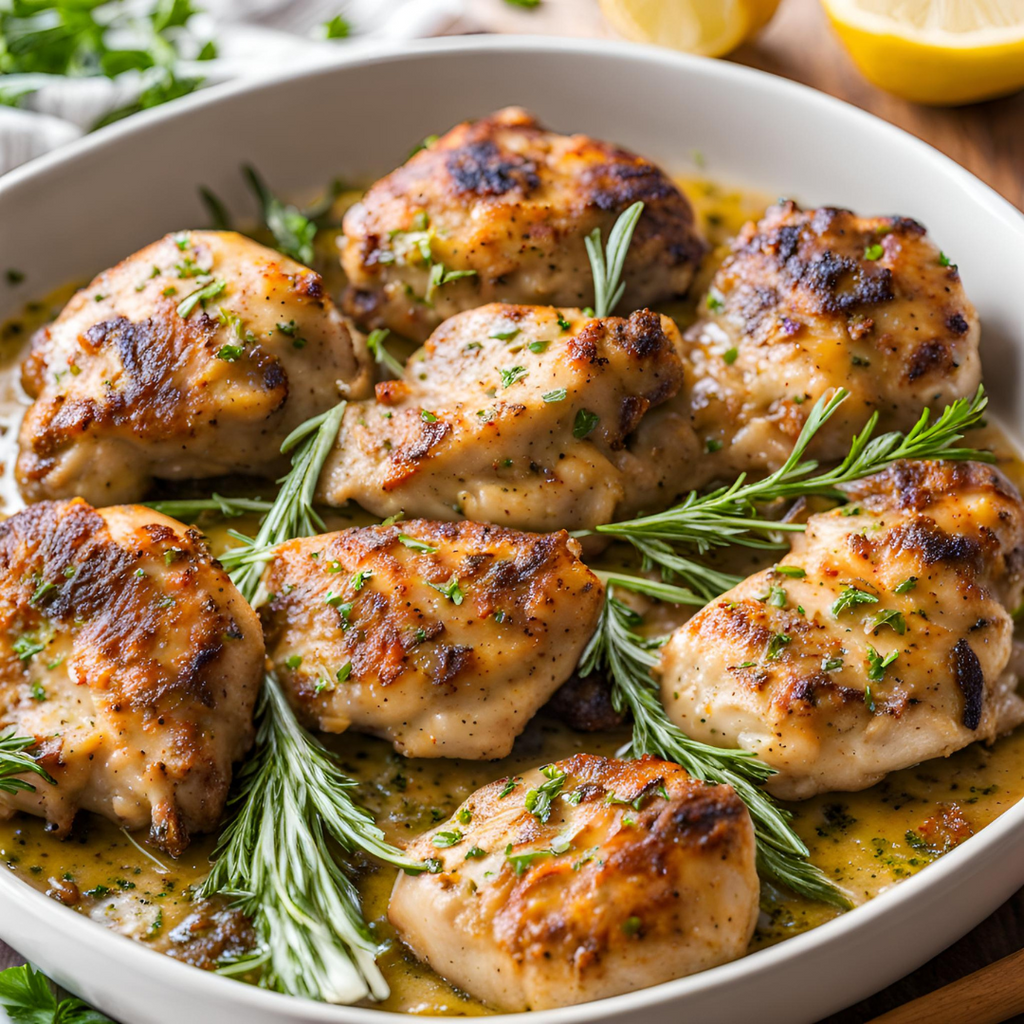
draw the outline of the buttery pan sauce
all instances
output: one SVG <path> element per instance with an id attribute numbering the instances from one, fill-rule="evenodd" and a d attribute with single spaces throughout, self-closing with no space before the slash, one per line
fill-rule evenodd
<path id="1" fill-rule="evenodd" d="M 830 794 L 790 805 L 796 830 L 807 843 L 813 860 L 860 904 L 910 876 L 990 823 L 1024 796 L 1024 734 L 1022 730 L 987 747 L 978 743 L 944 760 L 928 762 L 893 774 L 875 787 L 858 793 Z M 192 898 L 207 873 L 215 837 L 198 837 L 178 861 L 146 846 L 144 834 L 130 836 L 102 818 L 82 812 L 71 838 L 62 842 L 48 835 L 43 820 L 20 815 L 0 824 L 0 867 L 91 919 L 169 955 L 197 964 L 243 950 L 252 937 L 217 906 Z M 611 756 L 628 738 L 628 729 L 596 734 L 576 733 L 541 713 L 522 734 L 511 757 L 496 762 L 408 759 L 394 753 L 386 742 L 355 734 L 323 737 L 341 757 L 345 771 L 360 782 L 358 798 L 373 813 L 391 841 L 400 844 L 445 819 L 477 788 L 495 779 L 583 751 Z M 392 993 L 378 1008 L 417 1014 L 476 1016 L 491 1012 L 484 1005 L 447 984 L 405 950 L 387 921 L 387 902 L 396 872 L 366 862 L 359 867 L 358 883 L 366 916 L 384 952 L 378 960 Z M 26 401 L 18 383 L 18 364 L 32 331 L 55 315 L 75 290 L 72 285 L 27 308 L 22 316 L 0 328 L 0 502 L 9 510 L 20 506 L 12 473 L 18 423 Z M 726 243 L 746 220 L 761 216 L 768 197 L 695 179 L 681 181 L 714 248 L 693 288 L 700 294 L 727 249 Z M 751 950 L 769 945 L 830 920 L 836 911 L 763 885 L 762 912 Z M 991 426 L 970 439 L 974 444 L 992 448 L 1017 486 L 1024 484 L 1024 468 L 1005 435 Z M 334 236 L 325 231 L 317 244 L 326 266 L 336 266 Z M 375 520 L 358 513 L 328 517 L 330 530 Z M 655 622 L 659 632 L 671 629 L 687 616 L 660 608 Z M 217 522 L 207 532 L 215 553 L 228 546 L 226 527 Z M 692 301 L 665 309 L 685 327 L 695 316 Z M 729 564 L 730 571 L 751 572 L 761 567 L 743 552 L 743 564 Z M 335 209 L 339 214 L 359 193 L 345 193 Z M 244 530 L 250 525 L 243 518 L 230 524 Z M 329 273 L 332 292 L 342 283 Z"/>

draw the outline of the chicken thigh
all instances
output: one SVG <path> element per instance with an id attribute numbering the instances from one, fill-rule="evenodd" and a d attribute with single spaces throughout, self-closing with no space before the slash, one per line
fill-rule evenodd
<path id="1" fill-rule="evenodd" d="M 450 821 L 417 838 L 408 849 L 415 858 L 437 860 L 438 872 L 397 878 L 388 913 L 404 942 L 441 976 L 502 1011 L 535 1010 L 596 1000 L 674 979 L 733 959 L 745 953 L 758 916 L 759 885 L 755 867 L 754 827 L 743 803 L 729 786 L 709 786 L 692 778 L 679 766 L 649 757 L 630 762 L 582 754 L 481 788 L 462 805 Z"/>
<path id="2" fill-rule="evenodd" d="M 388 328 L 420 342 L 448 316 L 492 301 L 577 306 L 593 303 L 593 286 L 584 238 L 597 227 L 606 238 L 619 214 L 639 199 L 646 203 L 625 266 L 626 291 L 620 308 L 632 310 L 685 293 L 704 250 L 688 200 L 658 168 L 629 151 L 580 135 L 566 136 L 544 130 L 527 112 L 510 107 L 478 121 L 459 124 L 374 185 L 345 215 L 341 260 L 350 284 L 344 307 L 363 326 Z"/>
<path id="3" fill-rule="evenodd" d="M 640 429 L 636 448 L 662 467 L 667 488 L 676 480 L 676 493 L 742 472 L 774 470 L 787 458 L 815 400 L 841 386 L 851 394 L 816 437 L 809 454 L 826 462 L 844 457 L 851 437 L 877 412 L 880 430 L 907 430 L 926 407 L 938 408 L 975 392 L 980 380 L 978 316 L 965 294 L 957 270 L 915 221 L 899 217 L 860 217 L 848 211 L 828 208 L 802 211 L 793 202 L 783 202 L 743 228 L 702 302 L 700 319 L 684 334 L 685 356 L 695 383 L 650 417 Z M 689 454 L 693 447 L 707 454 L 698 462 Z"/>
<path id="4" fill-rule="evenodd" d="M 677 352 L 679 334 L 671 320 L 644 309 L 626 319 L 589 317 L 578 310 L 494 304 L 450 318 L 407 363 L 402 379 L 377 384 L 377 400 L 349 405 L 337 446 L 327 462 L 319 484 L 320 498 L 334 506 L 353 500 L 377 515 L 407 514 L 438 519 L 466 518 L 539 531 L 594 526 L 632 508 L 634 478 L 650 473 L 652 468 L 630 455 L 626 440 L 650 408 L 668 399 L 682 385 L 684 368 Z"/>
<path id="5" fill-rule="evenodd" d="M 269 655 L 291 701 L 305 721 L 324 731 L 339 732 L 349 728 L 387 738 L 400 753 L 420 757 L 498 758 L 509 754 L 516 736 L 572 671 L 597 622 L 603 594 L 601 582 L 579 559 L 579 544 L 564 533 L 534 535 L 476 523 L 436 523 L 412 521 L 390 526 L 356 528 L 291 542 L 278 548 L 262 582 L 271 596 L 263 611 Z"/>
<path id="6" fill-rule="evenodd" d="M 781 798 L 800 799 L 822 792 L 864 789 L 894 770 L 951 753 L 978 739 L 989 741 L 1024 721 L 1024 702 L 1016 693 L 1016 677 L 1008 671 L 1013 625 L 1008 609 L 1020 603 L 1024 557 L 1024 506 L 1012 485 L 995 468 L 973 463 L 903 462 L 848 489 L 849 505 L 809 518 L 806 532 L 792 543 L 792 552 L 775 567 L 755 574 L 702 610 L 676 632 L 664 650 L 660 668 L 662 696 L 669 715 L 687 735 L 710 744 L 748 749 L 778 770 L 767 787 Z"/>
<path id="7" fill-rule="evenodd" d="M 56 784 L 26 775 L 35 791 L 0 795 L 0 817 L 19 810 L 44 816 L 57 834 L 66 836 L 79 809 L 94 811 L 131 830 L 149 825 L 154 842 L 175 856 L 187 846 L 190 833 L 214 829 L 223 811 L 234 763 L 247 751 L 253 736 L 252 716 L 263 668 L 264 646 L 258 618 L 211 556 L 196 532 L 145 507 L 125 506 L 97 510 L 80 500 L 37 503 L 0 524 L 0 730 L 34 739 L 39 760 Z"/>
<path id="8" fill-rule="evenodd" d="M 277 448 L 295 426 L 347 396 L 360 397 L 370 391 L 371 366 L 362 337 L 353 333 L 325 293 L 321 277 L 296 262 L 232 232 L 195 231 L 169 235 L 121 262 L 75 295 L 55 321 L 38 332 L 23 367 L 23 386 L 34 399 L 21 428 L 17 477 L 27 500 L 79 496 L 101 505 L 142 499 L 152 479 L 202 478 L 235 472 L 274 477 L 288 467 Z"/>

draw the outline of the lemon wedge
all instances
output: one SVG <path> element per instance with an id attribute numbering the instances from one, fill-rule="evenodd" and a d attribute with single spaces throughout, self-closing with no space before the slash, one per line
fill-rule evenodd
<path id="1" fill-rule="evenodd" d="M 913 102 L 935 105 L 956 105 L 996 97 L 1024 88 L 1024 0 L 822 0 L 835 30 L 864 76 L 879 87 Z"/>
<path id="2" fill-rule="evenodd" d="M 710 56 L 718 56 L 727 53 L 754 35 L 769 21 L 780 0 L 600 0 L 600 7 L 606 19 L 615 31 L 633 41 L 652 43 L 688 52 Z"/>

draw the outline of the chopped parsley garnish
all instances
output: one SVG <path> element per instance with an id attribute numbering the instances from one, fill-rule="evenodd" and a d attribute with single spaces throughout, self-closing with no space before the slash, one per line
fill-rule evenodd
<path id="1" fill-rule="evenodd" d="M 464 837 L 461 830 L 456 829 L 449 831 L 442 831 L 435 834 L 431 840 L 433 846 L 440 848 L 446 848 L 454 846 L 461 842 Z"/>
<path id="2" fill-rule="evenodd" d="M 345 683 L 351 676 L 353 667 L 351 662 L 347 662 L 336 671 L 336 678 L 338 683 Z"/>
<path id="3" fill-rule="evenodd" d="M 832 604 L 830 610 L 832 615 L 837 617 L 843 612 L 859 605 L 874 604 L 878 603 L 878 598 L 859 589 L 848 585 Z"/>
<path id="4" fill-rule="evenodd" d="M 353 589 L 358 592 L 362 589 L 368 579 L 372 578 L 373 574 L 372 570 L 368 569 L 362 569 L 353 574 L 350 581 Z"/>
<path id="5" fill-rule="evenodd" d="M 877 613 L 874 619 L 874 625 L 873 630 L 876 635 L 882 627 L 889 626 L 899 635 L 903 635 L 906 630 L 906 623 L 903 613 L 897 610 L 888 609 Z"/>
<path id="6" fill-rule="evenodd" d="M 567 390 L 564 388 L 560 388 L 544 393 L 542 396 L 542 400 L 546 403 L 556 403 L 565 400 L 567 396 Z"/>
<path id="7" fill-rule="evenodd" d="M 636 935 L 642 927 L 642 922 L 640 918 L 636 916 L 631 916 L 622 923 L 621 928 L 624 934 L 631 936 Z"/>
<path id="8" fill-rule="evenodd" d="M 865 247 L 863 255 L 866 260 L 871 261 L 876 261 L 884 255 L 884 247 L 879 243 L 874 243 Z"/>
<path id="9" fill-rule="evenodd" d="M 191 293 L 177 305 L 177 314 L 186 320 L 198 304 L 205 308 L 206 302 L 221 295 L 227 287 L 226 282 L 222 280 L 214 280 Z"/>
<path id="10" fill-rule="evenodd" d="M 728 349 L 724 352 L 722 357 L 724 362 L 728 365 L 732 365 L 738 357 L 738 348 L 734 347 Z"/>
<path id="11" fill-rule="evenodd" d="M 422 420 L 428 423 L 433 423 L 437 421 L 437 417 L 435 413 L 425 409 L 421 409 L 420 414 Z"/>
<path id="12" fill-rule="evenodd" d="M 938 262 L 940 266 L 948 268 L 957 269 L 957 265 L 951 262 L 944 252 L 940 252 Z"/>
<path id="13" fill-rule="evenodd" d="M 462 604 L 464 599 L 464 592 L 461 587 L 458 579 L 454 572 L 445 583 L 440 584 L 426 581 L 427 585 L 441 593 L 453 603 L 458 606 Z"/>
<path id="14" fill-rule="evenodd" d="M 567 774 L 553 764 L 549 764 L 540 770 L 547 780 L 536 788 L 528 791 L 525 798 L 526 809 L 543 823 L 547 822 L 550 816 L 552 801 L 557 797 L 564 785 L 567 778 Z"/>
<path id="15" fill-rule="evenodd" d="M 708 293 L 705 302 L 706 305 L 709 310 L 716 313 L 720 312 L 725 309 L 725 305 L 722 295 L 712 288 Z"/>
<path id="16" fill-rule="evenodd" d="M 563 332 L 571 329 L 571 324 L 559 311 L 557 314 L 557 321 L 558 325 Z"/>
<path id="17" fill-rule="evenodd" d="M 328 40 L 348 38 L 351 34 L 351 25 L 340 13 L 333 17 L 323 24 L 323 28 L 324 38 Z"/>
<path id="18" fill-rule="evenodd" d="M 228 344 L 221 347 L 217 353 L 217 358 L 226 361 L 231 362 L 236 361 L 241 358 L 244 353 L 244 348 L 241 346 Z"/>
<path id="19" fill-rule="evenodd" d="M 496 331 L 489 336 L 490 338 L 503 341 L 510 341 L 522 333 L 518 327 L 503 331 Z"/>
<path id="20" fill-rule="evenodd" d="M 498 799 L 502 799 L 511 794 L 516 787 L 522 780 L 518 777 L 509 776 L 504 781 L 504 785 L 501 791 L 498 795 Z"/>
<path id="21" fill-rule="evenodd" d="M 787 601 L 787 593 L 785 589 L 777 585 L 771 585 L 766 593 L 760 596 L 758 600 L 771 606 L 782 609 L 786 607 Z"/>
<path id="22" fill-rule="evenodd" d="M 899 651 L 895 650 L 890 652 L 884 656 L 880 655 L 870 644 L 868 647 L 868 679 L 875 682 L 880 681 L 884 678 L 888 666 L 895 662 L 899 655 Z"/>
<path id="23" fill-rule="evenodd" d="M 767 649 L 766 656 L 768 660 L 775 660 L 779 658 L 784 648 L 790 643 L 792 638 L 789 634 L 780 633 L 774 635 L 770 641 Z"/>
<path id="24" fill-rule="evenodd" d="M 414 551 L 424 553 L 436 553 L 438 549 L 432 545 L 428 544 L 406 534 L 400 533 L 398 537 L 399 542 L 404 546 Z"/>
<path id="25" fill-rule="evenodd" d="M 287 658 L 286 665 L 289 669 L 294 671 L 300 667 L 302 663 L 302 656 L 298 655 L 292 655 Z"/>
<path id="26" fill-rule="evenodd" d="M 28 660 L 45 649 L 46 644 L 40 641 L 34 634 L 26 633 L 16 638 L 12 645 L 13 650 L 20 660 L 24 661 Z"/>
<path id="27" fill-rule="evenodd" d="M 894 593 L 899 594 L 904 594 L 910 592 L 916 587 L 918 580 L 916 576 L 910 576 L 905 580 L 898 584 L 894 589 Z"/>
<path id="28" fill-rule="evenodd" d="M 465 854 L 465 859 L 480 859 L 487 856 L 487 852 L 474 844 Z"/>
<path id="29" fill-rule="evenodd" d="M 37 702 L 44 702 L 47 698 L 47 694 L 45 688 L 37 681 L 32 683 L 30 692 L 33 700 Z"/>
<path id="30" fill-rule="evenodd" d="M 872 714 L 875 712 L 876 708 L 870 685 L 866 683 L 864 691 L 864 702 L 867 709 Z"/>
<path id="31" fill-rule="evenodd" d="M 56 584 L 44 580 L 37 573 L 33 581 L 37 584 L 29 600 L 29 605 L 35 605 L 38 603 L 51 592 L 56 590 Z"/>
<path id="32" fill-rule="evenodd" d="M 431 265 L 427 291 L 424 297 L 425 302 L 430 303 L 435 290 L 450 282 L 460 279 L 476 276 L 476 270 L 464 270 L 450 271 L 446 269 L 443 263 L 436 262 Z"/>
<path id="33" fill-rule="evenodd" d="M 457 812 L 456 817 L 460 824 L 466 825 L 472 821 L 472 811 L 467 807 L 462 807 Z"/>
<path id="34" fill-rule="evenodd" d="M 595 428 L 599 422 L 599 416 L 596 414 L 586 409 L 580 409 L 575 416 L 573 431 L 574 438 L 582 439 L 589 435 Z"/>
<path id="35" fill-rule="evenodd" d="M 838 656 L 833 656 L 822 659 L 821 668 L 822 670 L 827 672 L 839 670 L 843 668 L 844 662 L 843 658 Z"/>
<path id="36" fill-rule="evenodd" d="M 526 376 L 528 372 L 527 368 L 517 365 L 507 369 L 502 369 L 499 371 L 503 388 L 508 388 L 512 385 Z"/>
<path id="37" fill-rule="evenodd" d="M 550 343 L 549 341 L 535 341 L 530 343 L 529 343 L 527 347 L 531 353 L 538 354 L 543 353 L 549 347 Z"/>
<path id="38" fill-rule="evenodd" d="M 705 444 L 705 451 L 710 454 L 719 451 L 723 446 L 722 441 L 714 438 L 707 438 Z"/>
<path id="39" fill-rule="evenodd" d="M 521 876 L 536 860 L 551 856 L 553 852 L 548 849 L 542 849 L 516 854 L 512 853 L 512 843 L 506 847 L 505 856 L 506 862 L 511 865 L 516 876 Z"/>
<path id="40" fill-rule="evenodd" d="M 796 566 L 786 565 L 775 565 L 774 571 L 779 574 L 796 579 L 802 578 L 806 576 L 806 571 L 802 568 Z"/>

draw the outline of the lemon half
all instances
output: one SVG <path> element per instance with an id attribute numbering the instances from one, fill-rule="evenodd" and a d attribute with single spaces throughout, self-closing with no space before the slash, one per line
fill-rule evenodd
<path id="1" fill-rule="evenodd" d="M 860 70 L 873 84 L 913 102 L 936 105 L 956 105 L 995 97 L 1024 89 L 1024 0 L 822 0 L 837 33 Z"/>
<path id="2" fill-rule="evenodd" d="M 653 43 L 692 53 L 715 56 L 727 53 L 755 34 L 769 21 L 780 0 L 600 0 L 601 10 L 614 30 L 627 38 L 635 41 Z"/>

